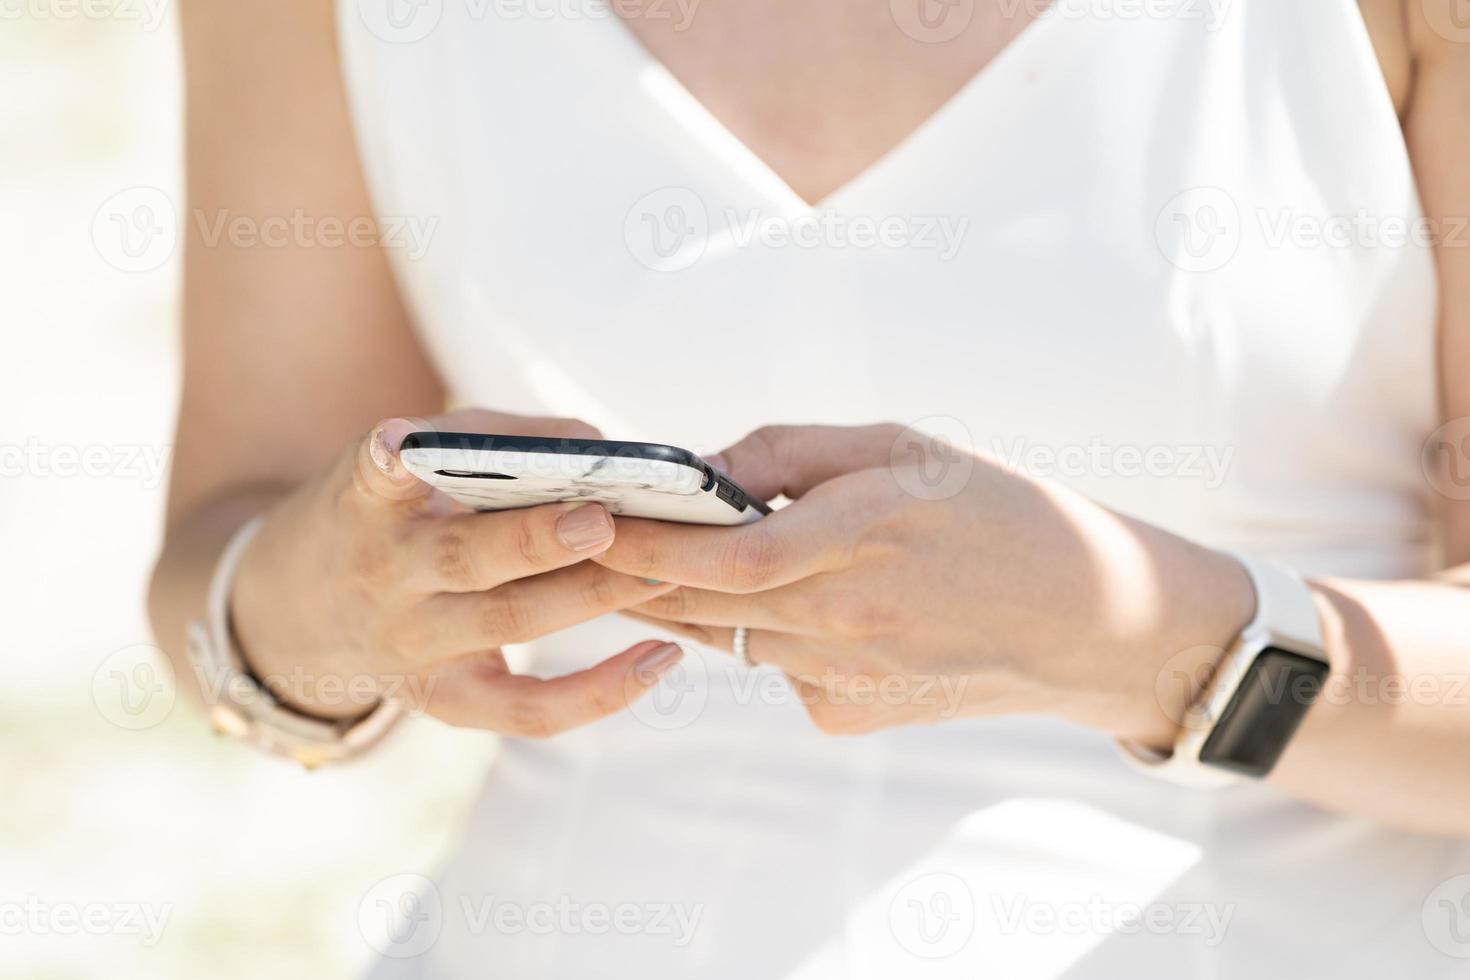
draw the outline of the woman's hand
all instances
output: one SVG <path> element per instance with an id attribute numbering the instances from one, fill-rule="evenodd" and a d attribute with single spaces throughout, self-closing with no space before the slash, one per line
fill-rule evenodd
<path id="1" fill-rule="evenodd" d="M 614 542 L 614 523 L 600 504 L 560 504 L 499 513 L 471 513 L 415 478 L 399 461 L 396 448 L 416 424 L 398 418 L 381 424 L 342 455 L 328 471 L 281 502 L 244 555 L 233 594 L 233 622 L 251 669 L 289 703 L 319 717 L 357 717 L 383 697 L 411 703 L 450 723 L 531 737 L 549 735 L 611 714 L 648 690 L 681 656 L 678 647 L 653 641 L 641 643 L 588 669 L 550 680 L 511 674 L 499 649 L 504 644 L 522 642 L 650 599 L 671 589 L 588 562 Z M 557 437 L 596 437 L 596 431 L 580 423 L 470 411 L 432 420 L 432 428 Z"/>
<path id="2" fill-rule="evenodd" d="M 941 459 L 935 454 L 954 450 L 894 424 L 861 428 L 783 427 L 761 429 L 723 454 L 723 467 L 752 493 L 768 499 L 782 493 L 796 502 L 757 523 L 736 528 L 707 528 L 618 519 L 618 540 L 595 561 L 628 575 L 675 582 L 683 587 L 642 603 L 634 613 L 671 624 L 688 636 L 729 648 L 733 626 L 750 628 L 750 657 L 786 671 L 821 729 L 845 733 L 982 713 L 1042 712 L 1067 716 L 1146 743 L 1168 745 L 1193 693 L 1192 684 L 1159 684 L 1160 675 L 1199 679 L 1253 614 L 1250 580 L 1233 560 L 1108 511 L 1071 492 L 1008 472 L 992 460 L 971 456 Z M 937 485 L 932 475 L 945 465 L 951 476 Z"/>

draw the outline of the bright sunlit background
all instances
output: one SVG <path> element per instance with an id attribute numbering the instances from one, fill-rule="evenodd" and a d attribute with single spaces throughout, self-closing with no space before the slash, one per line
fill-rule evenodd
<path id="1" fill-rule="evenodd" d="M 375 956 L 356 924 L 362 894 L 385 876 L 432 868 L 462 817 L 494 745 L 490 738 L 412 722 L 385 751 L 351 767 L 310 774 L 210 734 L 199 711 L 174 697 L 143 611 L 147 574 L 160 535 L 165 473 L 177 387 L 179 252 L 169 244 L 129 258 L 114 213 L 152 215 L 166 234 L 180 196 L 180 68 L 176 19 L 162 0 L 114 0 L 96 4 L 26 0 L 0 8 L 0 270 L 0 595 L 4 595 L 6 681 L 0 695 L 0 975 L 6 978 L 341 977 L 359 973 Z"/>

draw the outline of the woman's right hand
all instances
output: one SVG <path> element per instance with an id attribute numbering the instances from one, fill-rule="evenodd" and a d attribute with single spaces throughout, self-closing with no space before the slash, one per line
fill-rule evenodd
<path id="1" fill-rule="evenodd" d="M 257 676 L 291 706 L 324 718 L 358 717 L 385 696 L 423 710 L 451 724 L 529 737 L 545 737 L 613 713 L 648 691 L 682 656 L 677 645 L 648 640 L 582 671 L 547 680 L 510 673 L 499 647 L 522 642 L 646 601 L 676 588 L 611 571 L 586 559 L 603 553 L 613 542 L 614 524 L 603 505 L 566 503 L 489 514 L 469 511 L 414 477 L 398 459 L 397 446 L 415 428 L 595 439 L 597 432 L 583 423 L 471 410 L 431 420 L 425 425 L 394 418 L 374 428 L 324 473 L 280 502 L 245 551 L 231 597 L 234 628 L 245 658 Z"/>

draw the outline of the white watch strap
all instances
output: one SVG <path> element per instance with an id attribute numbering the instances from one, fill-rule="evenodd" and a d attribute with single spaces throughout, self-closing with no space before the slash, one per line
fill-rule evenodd
<path id="1" fill-rule="evenodd" d="M 1245 780 L 1240 774 L 1201 762 L 1201 751 L 1261 650 L 1271 644 L 1285 644 L 1299 653 L 1325 660 L 1321 623 L 1311 589 L 1297 572 L 1279 564 L 1226 552 L 1242 566 L 1254 586 L 1257 610 L 1252 620 L 1222 658 L 1208 684 L 1187 711 L 1171 753 L 1166 753 L 1123 739 L 1116 743 L 1125 761 L 1139 771 L 1183 785 L 1200 788 L 1219 788 Z"/>

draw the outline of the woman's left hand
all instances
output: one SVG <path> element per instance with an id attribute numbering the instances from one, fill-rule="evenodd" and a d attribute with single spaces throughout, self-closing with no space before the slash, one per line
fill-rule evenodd
<path id="1" fill-rule="evenodd" d="M 730 650 L 734 626 L 749 628 L 749 656 L 787 672 L 821 730 L 848 733 L 969 715 L 1024 712 L 1060 715 L 1148 744 L 1167 746 L 1202 678 L 1253 614 L 1251 583 L 1235 560 L 1105 509 L 1059 486 L 1034 480 L 900 426 L 778 427 L 760 429 L 722 454 L 722 467 L 753 494 L 769 499 L 782 494 L 795 502 L 757 523 L 729 529 L 618 518 L 615 544 L 596 560 L 615 570 L 683 586 L 633 610 L 693 638 Z"/>

